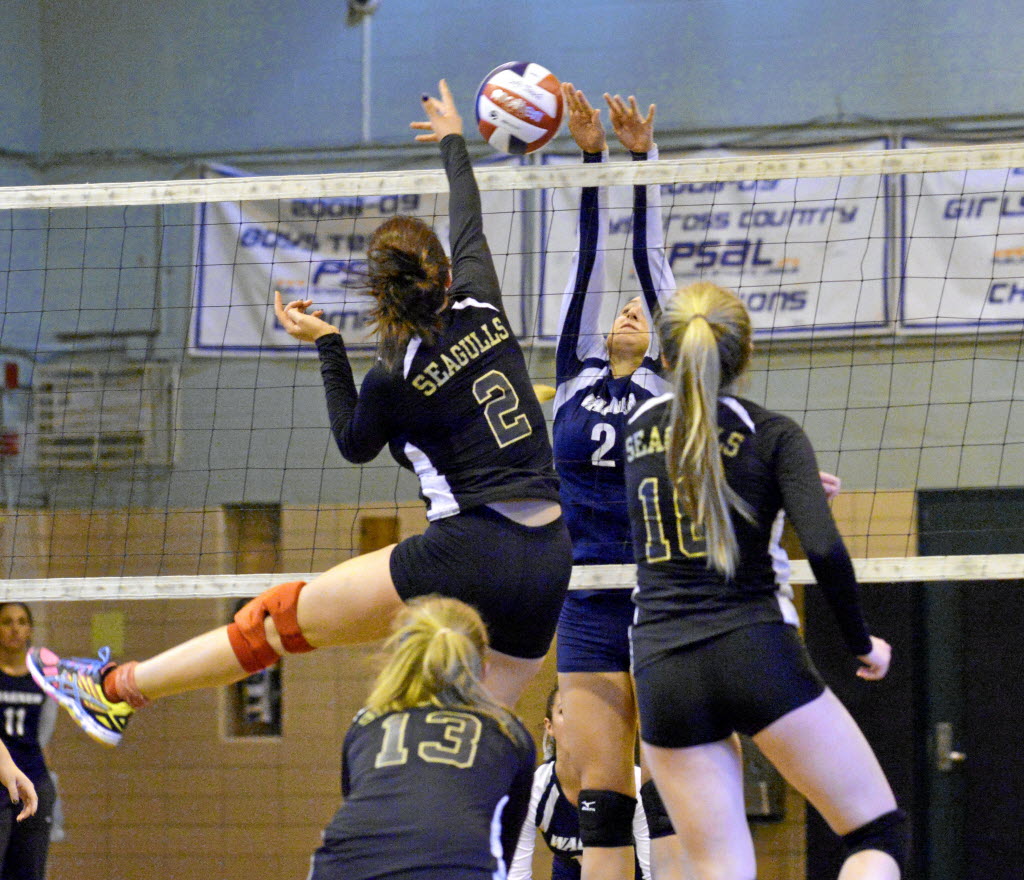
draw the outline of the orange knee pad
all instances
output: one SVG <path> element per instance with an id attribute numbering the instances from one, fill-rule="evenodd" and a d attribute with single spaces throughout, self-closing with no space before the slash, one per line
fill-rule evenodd
<path id="1" fill-rule="evenodd" d="M 267 640 L 264 619 L 269 615 L 273 621 L 285 651 L 289 653 L 302 653 L 314 650 L 301 633 L 297 619 L 297 602 L 299 593 L 305 585 L 304 580 L 281 584 L 271 588 L 249 602 L 237 612 L 227 631 L 231 647 L 244 670 L 251 674 L 273 665 L 281 658 Z"/>

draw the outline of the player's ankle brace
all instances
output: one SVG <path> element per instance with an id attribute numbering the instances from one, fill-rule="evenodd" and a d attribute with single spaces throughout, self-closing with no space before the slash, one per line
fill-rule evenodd
<path id="1" fill-rule="evenodd" d="M 632 826 L 637 800 L 625 794 L 608 790 L 585 789 L 579 792 L 579 806 L 580 834 L 583 847 L 618 847 L 633 846 L 634 842 Z"/>
<path id="2" fill-rule="evenodd" d="M 902 875 L 905 869 L 907 843 L 906 814 L 901 810 L 897 809 L 882 815 L 860 827 L 842 836 L 848 857 L 857 852 L 868 850 L 878 850 L 886 853 L 894 859 L 899 867 Z"/>
<path id="3" fill-rule="evenodd" d="M 651 840 L 675 834 L 674 829 L 663 802 L 652 780 L 648 780 L 640 787 L 640 795 L 643 806 Z"/>
<path id="4" fill-rule="evenodd" d="M 123 664 L 112 665 L 110 669 L 103 674 L 102 685 L 105 696 L 113 702 L 126 702 L 133 709 L 138 709 L 148 704 L 149 700 L 142 693 L 136 684 L 135 673 L 138 661 L 130 661 Z"/>
<path id="5" fill-rule="evenodd" d="M 242 668 L 251 675 L 276 663 L 280 656 L 267 640 L 264 619 L 269 615 L 272 619 L 285 651 L 289 653 L 302 653 L 314 650 L 301 633 L 297 619 L 297 604 L 299 592 L 306 585 L 302 580 L 278 585 L 266 591 L 241 608 L 227 628 L 227 634 L 232 648 Z"/>

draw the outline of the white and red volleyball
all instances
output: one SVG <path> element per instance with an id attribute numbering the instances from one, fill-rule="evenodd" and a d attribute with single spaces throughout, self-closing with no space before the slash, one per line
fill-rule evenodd
<path id="1" fill-rule="evenodd" d="M 495 68 L 484 79 L 477 93 L 475 109 L 479 129 L 485 140 L 500 152 L 516 155 L 531 153 L 548 143 L 558 132 L 563 117 L 563 103 L 559 81 L 550 71 L 538 64 L 529 62 L 510 62 Z"/>

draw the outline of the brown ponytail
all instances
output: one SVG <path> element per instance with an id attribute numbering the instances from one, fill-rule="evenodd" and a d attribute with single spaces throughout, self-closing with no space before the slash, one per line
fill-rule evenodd
<path id="1" fill-rule="evenodd" d="M 419 335 L 430 345 L 442 327 L 441 311 L 445 301 L 449 280 L 450 262 L 438 237 L 428 225 L 414 217 L 399 215 L 384 222 L 373 232 L 368 249 L 368 280 L 369 292 L 376 302 L 369 316 L 378 333 L 381 359 L 390 367 L 394 367 L 400 359 L 410 339 Z"/>

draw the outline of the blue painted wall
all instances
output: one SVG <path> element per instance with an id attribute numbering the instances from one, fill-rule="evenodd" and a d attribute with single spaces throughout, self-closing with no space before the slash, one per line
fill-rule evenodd
<path id="1" fill-rule="evenodd" d="M 939 118 L 1020 113 L 1024 107 L 1024 87 L 1017 62 L 1020 10 L 1000 0 L 770 0 L 563 0 L 557 3 L 496 3 L 491 0 L 383 0 L 372 22 L 372 136 L 381 143 L 408 143 L 407 123 L 418 114 L 417 96 L 444 75 L 466 107 L 482 76 L 493 66 L 512 59 L 534 59 L 596 95 L 605 90 L 634 93 L 660 105 L 660 130 L 771 126 L 826 120 Z M 132 149 L 187 153 L 353 145 L 361 133 L 361 29 L 344 27 L 344 0 L 286 3 L 270 0 L 164 0 L 158 4 L 115 0 L 42 0 L 42 150 L 52 152 Z M 32 16 L 19 11 L 13 18 L 25 38 L 31 37 Z M 37 4 L 16 0 L 3 5 L 33 10 Z M 30 94 L 21 115 L 31 117 Z M 33 82 L 19 67 L 16 79 Z"/>
<path id="2" fill-rule="evenodd" d="M 348 151 L 362 140 L 361 29 L 344 27 L 344 0 L 302 2 L 176 0 L 8 0 L 0 5 L 0 185 L 164 178 L 189 174 L 195 158 L 235 160 L 246 170 L 283 172 L 435 164 L 433 150 L 394 150 L 412 142 L 407 122 L 419 115 L 418 95 L 447 75 L 466 116 L 479 79 L 493 66 L 511 59 L 535 59 L 596 97 L 605 89 L 659 104 L 658 131 L 685 139 L 697 132 L 740 134 L 777 126 L 806 126 L 807 132 L 838 121 L 890 131 L 913 119 L 960 122 L 1007 115 L 1016 126 L 1024 119 L 1024 81 L 1015 62 L 1018 13 L 1010 4 L 987 0 L 967 4 L 950 0 L 629 0 L 569 0 L 547 4 L 501 4 L 488 0 L 384 0 L 372 21 L 372 149 Z M 413 482 L 390 467 L 355 469 L 342 463 L 329 437 L 315 362 L 198 359 L 185 356 L 191 285 L 191 209 L 171 207 L 161 215 L 148 208 L 57 212 L 49 217 L 0 215 L 0 347 L 39 347 L 39 361 L 62 355 L 72 346 L 57 337 L 69 331 L 155 329 L 149 355 L 181 363 L 181 462 L 173 471 L 70 475 L 19 474 L 19 501 L 67 506 L 208 506 L 230 501 L 362 502 L 414 497 Z M 897 463 L 880 474 L 877 454 L 861 465 L 845 453 L 822 461 L 842 473 L 849 488 L 904 487 L 914 482 L 978 484 L 1019 480 L 1024 466 L 999 474 Z M 922 437 L 909 430 L 899 448 L 923 446 Z M 778 393 L 765 393 L 768 405 L 790 406 Z M 832 440 L 819 430 L 812 438 L 828 451 Z M 33 359 L 22 360 L 23 378 L 31 380 Z M 887 406 L 885 386 L 876 387 L 880 409 Z M 142 355 L 137 338 L 128 354 Z"/>
<path id="3" fill-rule="evenodd" d="M 35 176 L 25 161 L 41 150 L 42 70 L 40 28 L 40 5 L 38 0 L 13 0 L 0 5 L 0 186 L 29 184 L 35 182 Z"/>

